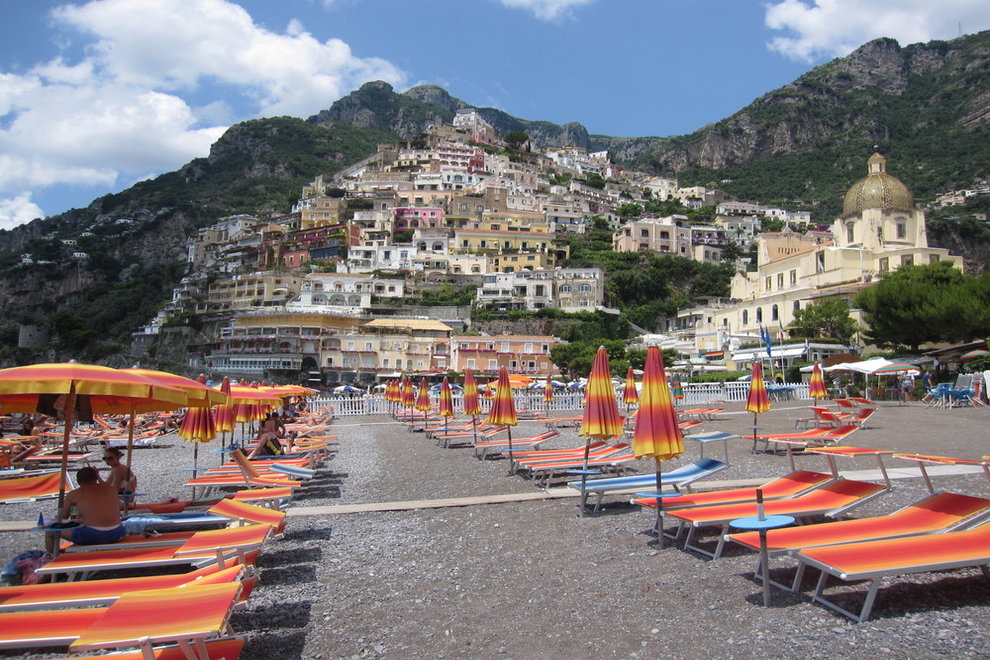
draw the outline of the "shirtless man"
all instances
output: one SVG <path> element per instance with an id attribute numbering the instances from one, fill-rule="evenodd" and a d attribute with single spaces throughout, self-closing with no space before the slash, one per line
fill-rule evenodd
<path id="1" fill-rule="evenodd" d="M 79 487 L 66 494 L 63 504 L 59 511 L 59 522 L 65 521 L 74 507 L 78 513 L 79 526 L 61 531 L 61 536 L 79 545 L 92 545 L 117 542 L 126 534 L 125 529 L 121 522 L 120 501 L 116 492 L 109 484 L 100 482 L 98 473 L 93 467 L 84 467 L 77 471 L 76 476 Z M 56 539 L 51 533 L 47 539 L 48 551 L 53 553 Z"/>

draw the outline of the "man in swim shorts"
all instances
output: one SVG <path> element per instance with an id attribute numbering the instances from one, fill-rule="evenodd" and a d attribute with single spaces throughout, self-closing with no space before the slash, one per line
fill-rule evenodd
<path id="1" fill-rule="evenodd" d="M 100 481 L 98 472 L 93 467 L 84 467 L 77 471 L 76 476 L 79 487 L 67 493 L 59 513 L 59 522 L 66 521 L 74 509 L 78 518 L 79 526 L 61 531 L 61 536 L 79 545 L 91 545 L 113 543 L 123 538 L 126 532 L 121 522 L 120 503 L 116 490 L 109 484 Z M 54 535 L 49 535 L 49 553 L 54 550 L 55 539 Z"/>

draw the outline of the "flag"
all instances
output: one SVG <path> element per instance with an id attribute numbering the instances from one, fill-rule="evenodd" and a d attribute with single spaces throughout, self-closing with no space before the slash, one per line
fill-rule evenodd
<path id="1" fill-rule="evenodd" d="M 760 334 L 761 340 L 766 344 L 767 357 L 772 359 L 772 339 L 771 334 L 767 327 L 760 325 Z"/>

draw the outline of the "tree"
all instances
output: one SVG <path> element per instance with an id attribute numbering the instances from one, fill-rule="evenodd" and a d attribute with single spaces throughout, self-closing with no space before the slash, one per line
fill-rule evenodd
<path id="1" fill-rule="evenodd" d="M 990 278 L 985 274 L 979 277 L 967 276 L 945 260 L 923 266 L 906 266 L 887 274 L 874 286 L 858 294 L 853 303 L 864 311 L 864 317 L 870 328 L 867 337 L 881 347 L 907 346 L 915 353 L 922 343 L 946 341 L 957 342 L 990 335 Z"/>
<path id="2" fill-rule="evenodd" d="M 849 315 L 849 309 L 845 300 L 838 298 L 831 298 L 798 310 L 794 314 L 794 321 L 787 327 L 792 336 L 812 338 L 834 338 L 839 340 L 847 345 L 857 330 L 857 324 Z"/>
<path id="3" fill-rule="evenodd" d="M 620 206 L 616 209 L 617 214 L 624 219 L 637 218 L 641 217 L 643 210 L 639 204 L 633 203 L 628 203 Z"/>
<path id="4" fill-rule="evenodd" d="M 525 132 L 519 131 L 511 131 L 505 135 L 505 141 L 510 148 L 517 150 L 529 141 L 529 137 Z"/>

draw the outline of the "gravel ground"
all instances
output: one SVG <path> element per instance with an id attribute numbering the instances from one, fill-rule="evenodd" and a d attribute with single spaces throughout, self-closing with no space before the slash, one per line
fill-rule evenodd
<path id="1" fill-rule="evenodd" d="M 259 561 L 260 583 L 245 608 L 233 614 L 232 628 L 249 636 L 242 658 L 365 658 L 538 657 L 551 653 L 573 657 L 666 657 L 805 658 L 809 657 L 990 658 L 990 582 L 975 568 L 885 581 L 870 621 L 859 625 L 809 601 L 810 577 L 802 595 L 774 590 L 772 607 L 763 608 L 760 585 L 752 579 L 756 555 L 729 546 L 724 557 L 713 561 L 672 546 L 659 550 L 647 533 L 654 517 L 614 497 L 601 515 L 579 518 L 575 498 L 386 512 L 310 516 L 310 507 L 484 495 L 539 492 L 528 479 L 508 475 L 504 460 L 477 461 L 470 449 L 443 449 L 384 416 L 337 419 L 338 451 L 297 498 L 284 539 L 270 546 Z M 939 411 L 913 405 L 883 404 L 872 427 L 856 433 L 845 444 L 974 458 L 990 453 L 985 432 L 990 413 L 986 408 Z M 178 494 L 192 457 L 189 444 L 166 437 L 157 448 L 135 450 L 134 467 L 140 479 L 139 490 L 154 499 Z M 743 440 L 731 444 L 731 468 L 717 476 L 722 480 L 770 478 L 789 471 L 785 457 L 749 454 L 750 443 Z M 920 479 L 898 479 L 892 492 L 854 511 L 857 516 L 886 513 L 927 493 Z M 759 427 L 784 432 L 807 412 L 800 401 L 778 406 L 759 418 Z M 934 477 L 936 487 L 990 497 L 990 482 L 980 474 Z M 38 532 L 0 533 L 0 558 L 39 545 Z M 703 429 L 746 433 L 753 417 L 736 406 L 719 422 L 706 422 Z M 0 520 L 32 520 L 55 506 L 50 502 L 0 507 Z M 773 564 L 772 576 L 783 582 L 793 575 L 793 563 L 782 558 Z M 575 429 L 567 428 L 554 443 L 559 446 L 581 444 Z M 543 430 L 540 425 L 525 421 L 513 431 L 516 438 Z M 825 469 L 821 457 L 801 456 L 798 467 Z M 875 461 L 864 459 L 841 463 L 849 470 L 873 469 Z M 862 585 L 852 585 L 846 606 L 858 607 Z M 698 446 L 687 443 L 684 460 L 695 460 Z M 889 468 L 910 465 L 890 458 Z M 206 463 L 216 464 L 216 454 L 205 454 Z"/>

